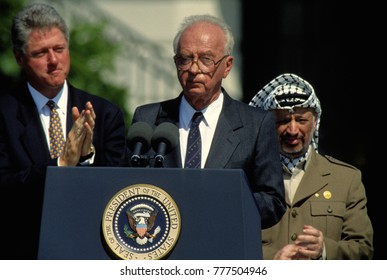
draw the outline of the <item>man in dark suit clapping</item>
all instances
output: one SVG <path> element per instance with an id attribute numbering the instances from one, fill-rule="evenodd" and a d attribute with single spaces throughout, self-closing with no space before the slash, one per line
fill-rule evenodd
<path id="1" fill-rule="evenodd" d="M 1 249 L 1 258 L 10 259 L 35 259 L 37 254 L 43 191 L 47 166 L 118 166 L 125 151 L 125 126 L 123 112 L 116 106 L 106 100 L 74 87 L 66 80 L 70 70 L 69 31 L 66 23 L 53 7 L 43 4 L 32 4 L 21 11 L 14 17 L 11 30 L 14 55 L 26 78 L 20 85 L 19 89 L 7 94 L 1 94 L 0 98 L 0 177 L 2 214 L 7 213 L 7 218 L 2 227 L 3 234 L 7 234 L 6 242 L 8 250 Z M 48 102 L 52 104 L 59 116 L 58 124 L 62 127 L 57 134 L 63 144 L 57 154 L 50 154 L 50 110 Z"/>

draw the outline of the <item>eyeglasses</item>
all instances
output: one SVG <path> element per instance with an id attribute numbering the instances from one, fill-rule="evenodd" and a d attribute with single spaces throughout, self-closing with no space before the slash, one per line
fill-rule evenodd
<path id="1" fill-rule="evenodd" d="M 193 63 L 197 63 L 198 67 L 203 74 L 205 74 L 210 73 L 215 71 L 215 66 L 220 63 L 223 59 L 229 56 L 228 54 L 224 56 L 216 62 L 212 59 L 208 57 L 200 57 L 196 60 L 195 61 L 193 57 L 183 56 L 176 56 L 178 55 L 174 56 L 174 61 L 176 66 L 178 70 L 185 71 L 189 70 Z"/>

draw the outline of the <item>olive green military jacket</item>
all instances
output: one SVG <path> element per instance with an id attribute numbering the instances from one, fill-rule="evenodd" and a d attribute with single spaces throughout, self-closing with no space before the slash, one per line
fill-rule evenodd
<path id="1" fill-rule="evenodd" d="M 302 232 L 303 225 L 311 225 L 323 232 L 326 251 L 326 259 L 330 260 L 347 259 L 373 259 L 373 228 L 368 214 L 366 205 L 367 201 L 365 189 L 361 177 L 361 171 L 350 165 L 328 156 L 324 156 L 312 150 L 310 161 L 307 165 L 305 173 L 295 194 L 292 205 L 287 199 L 287 210 L 280 222 L 270 228 L 262 230 L 263 254 L 263 259 L 273 259 L 276 252 L 285 245 L 293 242 L 298 234 Z"/>

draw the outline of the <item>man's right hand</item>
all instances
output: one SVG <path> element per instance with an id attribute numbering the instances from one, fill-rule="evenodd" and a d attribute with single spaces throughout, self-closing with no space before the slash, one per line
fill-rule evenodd
<path id="1" fill-rule="evenodd" d="M 96 116 L 91 103 L 87 102 L 84 110 L 79 112 L 78 108 L 74 107 L 72 109 L 72 115 L 74 123 L 70 131 L 67 136 L 63 154 L 59 157 L 59 166 L 76 166 L 79 162 L 80 157 L 88 154 L 92 151 L 93 147 L 92 143 L 93 137 L 93 132 L 95 121 Z"/>

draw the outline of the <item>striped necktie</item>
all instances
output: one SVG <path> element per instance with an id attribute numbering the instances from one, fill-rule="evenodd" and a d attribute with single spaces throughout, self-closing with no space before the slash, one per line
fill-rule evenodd
<path id="1" fill-rule="evenodd" d="M 60 156 L 62 154 L 65 141 L 64 138 L 63 131 L 60 118 L 58 113 L 56 109 L 56 105 L 54 101 L 50 100 L 47 103 L 47 105 L 50 109 L 51 113 L 50 114 L 49 135 L 50 145 L 50 154 L 51 158 L 56 158 Z"/>
<path id="2" fill-rule="evenodd" d="M 193 116 L 188 138 L 187 145 L 187 149 L 185 161 L 185 168 L 200 168 L 201 166 L 201 137 L 199 127 L 199 125 L 204 116 L 203 116 L 202 112 L 196 112 Z"/>

